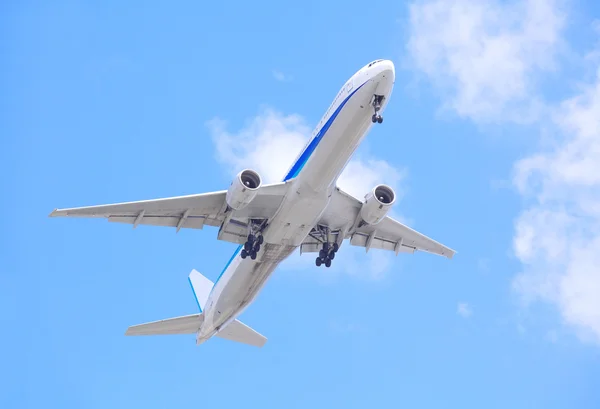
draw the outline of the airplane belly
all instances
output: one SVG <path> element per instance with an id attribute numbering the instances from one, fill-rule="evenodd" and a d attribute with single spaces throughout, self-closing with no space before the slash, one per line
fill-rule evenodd
<path id="1" fill-rule="evenodd" d="M 326 208 L 329 202 L 329 196 L 327 192 L 315 192 L 307 186 L 300 183 L 295 183 L 291 189 L 294 193 L 285 199 L 276 216 L 270 222 L 264 233 L 265 241 L 279 245 L 297 247 L 302 243 Z"/>
<path id="2" fill-rule="evenodd" d="M 211 326 L 217 329 L 232 318 L 238 315 L 247 307 L 252 303 L 260 291 L 264 286 L 279 263 L 292 253 L 296 247 L 284 246 L 267 243 L 265 243 L 257 260 L 245 259 L 239 259 L 240 261 L 227 275 L 228 277 L 219 290 L 219 294 L 211 308 Z"/>
<path id="3" fill-rule="evenodd" d="M 217 282 L 213 290 L 214 294 L 205 313 L 205 323 L 202 330 L 202 337 L 209 337 L 232 319 L 239 315 L 242 311 L 252 303 L 280 262 L 286 258 L 302 243 L 326 208 L 329 201 L 329 193 L 325 191 L 321 192 L 316 192 L 301 183 L 295 183 L 291 188 L 294 193 L 285 198 L 277 214 L 271 221 L 263 233 L 264 241 L 256 260 L 250 258 L 242 259 L 238 254 Z"/>

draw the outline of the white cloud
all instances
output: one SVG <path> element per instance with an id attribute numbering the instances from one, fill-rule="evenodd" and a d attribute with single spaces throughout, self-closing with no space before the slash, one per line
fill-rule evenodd
<path id="1" fill-rule="evenodd" d="M 398 169 L 391 165 L 386 161 L 373 158 L 363 159 L 358 157 L 350 161 L 348 165 L 338 180 L 339 187 L 356 198 L 363 199 L 368 192 L 378 184 L 385 183 L 392 187 L 395 191 L 397 196 L 396 201 L 400 201 L 403 193 L 400 183 L 404 178 L 406 174 L 406 169 Z"/>
<path id="2" fill-rule="evenodd" d="M 232 177 L 245 167 L 258 171 L 266 184 L 281 181 L 308 141 L 312 131 L 300 115 L 286 115 L 269 108 L 264 108 L 258 115 L 245 124 L 243 128 L 233 133 L 229 132 L 224 121 L 216 117 L 207 123 L 215 145 L 217 159 L 227 170 L 228 174 Z M 295 269 L 303 269 L 313 268 L 330 278 L 338 274 L 346 274 L 363 278 L 376 279 L 383 277 L 391 265 L 391 259 L 395 256 L 374 249 L 365 255 L 365 248 L 354 247 L 345 242 L 330 268 L 317 268 L 314 264 L 315 256 L 311 254 L 293 255 L 283 265 Z M 360 199 L 377 184 L 386 183 L 393 187 L 400 197 L 402 190 L 400 185 L 405 174 L 404 170 L 398 169 L 383 160 L 370 157 L 352 159 L 340 177 L 338 184 L 342 189 Z"/>
<path id="3" fill-rule="evenodd" d="M 408 49 L 415 67 L 423 73 L 444 96 L 447 107 L 474 121 L 524 121 L 537 120 L 546 133 L 540 140 L 546 148 L 515 163 L 513 183 L 526 201 L 526 206 L 515 222 L 514 253 L 523 266 L 523 271 L 513 279 L 513 287 L 526 303 L 542 300 L 556 306 L 564 322 L 576 330 L 582 339 L 600 342 L 600 69 L 596 80 L 580 87 L 578 95 L 559 104 L 546 103 L 538 87 L 538 79 L 557 66 L 565 15 L 558 0 L 530 0 L 506 3 L 495 0 L 432 0 L 414 3 L 411 8 L 410 39 Z M 581 62 L 594 65 L 598 71 L 598 51 L 581 55 Z"/>
<path id="4" fill-rule="evenodd" d="M 300 255 L 299 251 L 295 252 L 281 264 L 282 269 L 305 276 L 309 273 L 320 282 L 327 284 L 335 282 L 338 277 L 343 276 L 350 276 L 362 280 L 375 281 L 383 279 L 393 266 L 396 271 L 401 270 L 402 255 L 396 258 L 396 256 L 382 250 L 374 249 L 370 251 L 366 254 L 364 248 L 350 245 L 347 239 L 340 248 L 330 268 L 322 267 L 316 267 L 315 263 L 316 253 L 307 253 Z"/>
<path id="5" fill-rule="evenodd" d="M 466 303 L 462 303 L 462 302 L 457 304 L 457 314 L 464 318 L 469 318 L 473 313 L 471 307 Z"/>
<path id="6" fill-rule="evenodd" d="M 411 64 L 425 76 L 445 97 L 445 107 L 456 111 L 459 115 L 480 122 L 512 120 L 524 123 L 536 119 L 544 105 L 536 95 L 536 77 L 538 73 L 555 69 L 555 54 L 560 44 L 560 36 L 564 23 L 564 18 L 555 0 L 529 0 L 518 2 L 507 2 L 496 0 L 433 0 L 416 2 L 410 6 L 409 40 L 407 47 Z"/>
<path id="7" fill-rule="evenodd" d="M 515 167 L 515 183 L 519 190 L 531 203 L 516 221 L 516 232 L 513 245 L 515 253 L 525 268 L 514 280 L 514 287 L 528 301 L 542 299 L 556 304 L 565 322 L 575 327 L 583 338 L 600 342 L 600 69 L 596 81 L 583 88 L 581 94 L 562 103 L 556 110 L 554 121 L 556 128 L 563 133 L 553 149 L 535 154 L 518 162 Z"/>
<path id="8" fill-rule="evenodd" d="M 211 120 L 208 124 L 216 150 L 217 158 L 227 169 L 231 176 L 246 168 L 251 168 L 257 171 L 263 179 L 264 183 L 271 183 L 281 181 L 306 143 L 311 131 L 302 117 L 295 115 L 284 115 L 269 108 L 265 108 L 242 129 L 232 134 L 226 130 L 226 123 L 218 118 Z"/>
<path id="9" fill-rule="evenodd" d="M 279 81 L 280 82 L 287 82 L 292 80 L 292 77 L 284 74 L 284 73 L 278 70 L 272 70 L 272 74 L 275 80 Z"/>

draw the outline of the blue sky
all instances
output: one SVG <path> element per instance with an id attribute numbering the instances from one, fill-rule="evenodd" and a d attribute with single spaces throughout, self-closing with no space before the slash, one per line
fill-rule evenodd
<path id="1" fill-rule="evenodd" d="M 205 407 L 269 407 L 596 408 L 600 405 L 600 258 L 600 45 L 598 41 L 600 8 L 591 1 L 432 0 L 380 2 L 181 2 L 169 5 L 156 2 L 23 2 L 1 5 L 0 179 L 3 193 L 0 245 L 1 372 L 0 407 L 122 408 Z M 279 179 L 345 80 L 363 65 L 376 58 L 391 58 L 397 65 L 396 85 L 382 125 L 374 128 L 339 183 L 358 196 L 380 181 L 392 184 L 402 196 L 393 213 L 413 227 L 459 251 L 453 261 L 427 254 L 391 256 L 344 247 L 330 270 L 315 268 L 312 257 L 291 256 L 280 268 L 242 320 L 270 338 L 263 350 L 216 339 L 196 348 L 193 336 L 126 338 L 123 334 L 128 325 L 197 312 L 186 276 L 193 267 L 215 280 L 236 246 L 216 240 L 216 230 L 190 231 L 109 224 L 105 221 L 46 218 L 54 208 L 156 198 L 224 189 L 239 167 L 254 166 L 269 180 Z"/>

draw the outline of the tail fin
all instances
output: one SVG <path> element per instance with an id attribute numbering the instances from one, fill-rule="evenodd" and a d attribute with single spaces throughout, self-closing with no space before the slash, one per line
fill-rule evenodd
<path id="1" fill-rule="evenodd" d="M 128 328 L 125 334 L 129 336 L 141 335 L 192 334 L 197 332 L 201 327 L 204 321 L 204 314 L 202 313 L 214 284 L 207 278 L 193 269 L 188 278 L 190 284 L 200 310 L 200 313 L 142 324 L 132 326 Z M 215 334 L 217 337 L 253 346 L 260 347 L 264 346 L 267 340 L 264 336 L 254 330 L 236 319 L 235 319 Z"/>
<path id="2" fill-rule="evenodd" d="M 201 313 L 204 308 L 214 284 L 213 282 L 204 276 L 194 269 L 189 275 L 188 280 L 190 284 L 198 306 Z"/>

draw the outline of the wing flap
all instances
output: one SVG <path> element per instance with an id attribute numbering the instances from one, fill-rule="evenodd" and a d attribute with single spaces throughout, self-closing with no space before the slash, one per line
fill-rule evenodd
<path id="1" fill-rule="evenodd" d="M 418 250 L 444 256 L 451 259 L 456 252 L 448 247 L 418 232 L 388 216 L 376 225 L 368 225 L 356 226 L 355 224 L 359 217 L 362 202 L 350 195 L 336 188 L 329 205 L 318 224 L 326 226 L 332 231 L 342 231 L 346 232 L 344 239 L 349 238 L 351 245 L 364 247 L 368 250 L 372 248 L 381 249 L 398 253 L 413 253 Z M 312 239 L 307 239 L 302 248 L 303 252 L 317 251 L 320 247 L 314 243 Z"/>
<path id="2" fill-rule="evenodd" d="M 387 217 L 375 226 L 365 225 L 358 229 L 357 232 L 368 236 L 374 233 L 375 237 L 379 237 L 390 241 L 405 247 L 411 247 L 417 250 L 452 258 L 456 252 L 448 247 L 416 231 L 394 219 Z"/>
<path id="3" fill-rule="evenodd" d="M 138 224 L 143 225 L 147 225 L 169 227 L 177 227 L 182 217 L 166 216 L 145 216 L 139 220 Z M 182 228 L 203 229 L 205 224 L 209 224 L 206 216 L 188 216 L 183 221 L 181 225 Z M 135 224 L 137 216 L 109 216 L 107 221 L 112 222 L 130 224 Z"/>
<path id="4" fill-rule="evenodd" d="M 375 235 L 374 235 L 368 248 L 369 249 L 373 248 L 378 249 L 393 251 L 400 253 L 407 253 L 411 254 L 415 252 L 415 248 L 404 245 L 400 243 L 384 239 Z M 369 241 L 369 235 L 361 233 L 354 233 L 351 237 L 350 244 L 354 246 L 358 246 L 367 248 L 367 245 Z"/>
<path id="5" fill-rule="evenodd" d="M 204 319 L 201 313 L 173 318 L 167 319 L 131 326 L 127 330 L 124 335 L 128 336 L 155 335 L 193 334 L 197 332 L 200 327 Z"/>
<path id="6" fill-rule="evenodd" d="M 105 218 L 110 222 L 131 224 L 135 227 L 143 225 L 174 227 L 178 230 L 182 228 L 201 229 L 206 225 L 213 226 L 221 226 L 226 222 L 218 239 L 239 243 L 246 235 L 246 223 L 248 218 L 263 219 L 270 219 L 278 210 L 286 194 L 289 185 L 285 183 L 276 183 L 262 186 L 254 200 L 246 207 L 240 210 L 230 210 L 225 203 L 226 191 L 220 191 L 186 196 L 102 205 L 61 209 L 56 209 L 48 216 L 53 217 L 72 217 Z"/>

